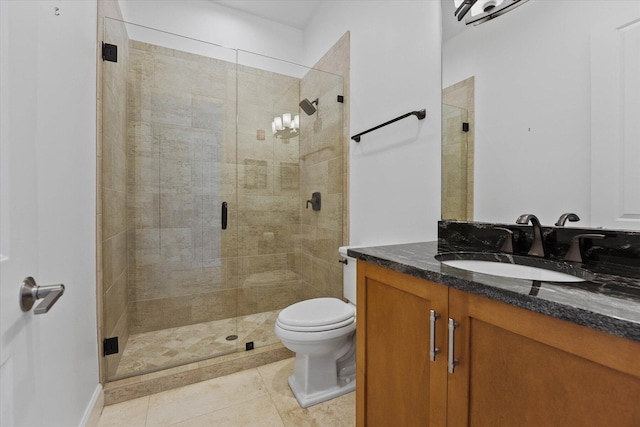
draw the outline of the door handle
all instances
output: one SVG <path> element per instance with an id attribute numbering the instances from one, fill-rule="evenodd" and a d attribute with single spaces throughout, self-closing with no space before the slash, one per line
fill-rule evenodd
<path id="1" fill-rule="evenodd" d="M 430 336 L 429 353 L 429 357 L 430 361 L 436 361 L 436 355 L 442 352 L 440 348 L 436 347 L 435 338 L 435 328 L 436 320 L 442 317 L 434 311 L 436 310 L 430 310 Z"/>
<path id="2" fill-rule="evenodd" d="M 47 286 L 38 286 L 32 277 L 28 277 L 23 280 L 20 289 L 20 306 L 23 312 L 28 312 L 39 298 L 44 300 L 35 308 L 35 315 L 47 313 L 62 295 L 65 288 L 63 284 Z"/>
<path id="3" fill-rule="evenodd" d="M 461 325 L 453 319 L 449 317 L 448 322 L 448 334 L 449 332 L 448 341 L 448 373 L 454 373 L 455 366 L 459 365 L 459 360 L 455 359 L 454 354 L 454 341 L 455 329 Z"/>
<path id="4" fill-rule="evenodd" d="M 223 230 L 227 229 L 227 216 L 228 206 L 226 201 L 224 202 L 222 202 L 222 206 L 221 223 L 221 227 Z"/>

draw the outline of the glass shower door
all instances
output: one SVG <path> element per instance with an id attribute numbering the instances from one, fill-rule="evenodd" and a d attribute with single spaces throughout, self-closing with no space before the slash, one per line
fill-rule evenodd
<path id="1" fill-rule="evenodd" d="M 280 343 L 273 331 L 278 312 L 287 306 L 305 299 L 324 296 L 342 297 L 342 268 L 338 261 L 338 247 L 343 244 L 343 169 L 345 142 L 343 136 L 343 104 L 338 101 L 338 95 L 344 95 L 343 78 L 337 75 L 244 51 L 238 51 L 238 112 L 237 116 L 238 144 L 238 265 L 236 284 L 238 290 L 239 350 L 247 344 L 257 347 Z M 313 210 L 307 202 L 315 192 L 322 194 L 320 210 Z M 316 111 L 307 113 L 298 105 L 306 97 Z"/>
<path id="2" fill-rule="evenodd" d="M 468 141 L 468 113 L 466 109 L 442 103 L 442 152 L 441 219 L 465 220 L 469 219 L 468 204 Z M 467 130 L 463 130 L 466 122 Z"/>
<path id="3" fill-rule="evenodd" d="M 236 51 L 110 19 L 105 19 L 104 42 L 118 46 L 117 62 L 103 61 L 101 178 L 102 200 L 102 296 L 103 305 L 101 335 L 105 338 L 118 337 L 120 352 L 106 356 L 107 378 L 120 378 L 200 360 L 235 351 L 235 341 L 225 339 L 237 335 L 236 315 L 237 292 L 231 281 L 229 272 L 235 264 L 237 237 L 234 227 L 223 228 L 223 201 L 232 207 L 236 202 Z M 234 224 L 237 213 L 230 209 L 226 224 Z"/>
<path id="4" fill-rule="evenodd" d="M 279 310 L 304 299 L 325 296 L 342 297 L 342 270 L 337 251 L 343 243 L 345 149 L 341 76 L 246 52 L 229 49 L 110 19 L 105 20 L 104 42 L 118 46 L 118 62 L 103 61 L 101 172 L 101 310 L 100 338 L 118 338 L 120 352 L 105 356 L 103 367 L 106 378 L 111 380 L 176 366 L 229 353 L 279 343 L 272 330 Z M 321 210 L 310 209 L 307 203 L 314 193 L 321 193 Z M 298 105 L 306 98 L 305 111 Z"/>

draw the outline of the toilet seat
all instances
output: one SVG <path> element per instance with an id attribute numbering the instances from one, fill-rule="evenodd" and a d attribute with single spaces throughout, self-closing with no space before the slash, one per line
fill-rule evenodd
<path id="1" fill-rule="evenodd" d="M 315 326 L 296 326 L 288 325 L 276 320 L 276 325 L 283 329 L 295 332 L 321 332 L 330 330 L 337 329 L 347 326 L 355 322 L 355 316 L 345 320 L 334 324 Z"/>
<path id="2" fill-rule="evenodd" d="M 352 306 L 336 298 L 317 298 L 296 303 L 282 310 L 278 316 L 276 323 L 282 328 L 290 331 L 309 332 L 318 332 L 341 328 L 349 325 L 355 322 L 355 310 Z"/>

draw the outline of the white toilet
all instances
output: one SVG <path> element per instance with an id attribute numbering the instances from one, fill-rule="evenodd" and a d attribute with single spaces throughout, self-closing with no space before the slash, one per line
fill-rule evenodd
<path id="1" fill-rule="evenodd" d="M 294 372 L 287 380 L 301 407 L 305 408 L 355 390 L 355 334 L 356 324 L 355 314 L 356 292 L 356 259 L 347 257 L 347 247 L 340 247 L 339 251 L 345 262 L 343 268 L 343 294 L 348 303 L 336 298 L 316 298 L 296 303 L 284 309 L 279 313 L 275 326 L 275 334 L 287 348 L 296 353 Z"/>

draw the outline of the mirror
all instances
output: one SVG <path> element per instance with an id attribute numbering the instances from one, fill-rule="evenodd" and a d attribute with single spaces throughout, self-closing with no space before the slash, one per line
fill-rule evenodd
<path id="1" fill-rule="evenodd" d="M 640 154 L 639 108 L 640 88 L 640 50 L 640 1 L 587 0 L 553 1 L 531 0 L 509 12 L 478 26 L 466 25 L 454 17 L 453 0 L 442 0 L 443 42 L 443 180 L 442 219 L 452 219 L 512 223 L 521 213 L 534 213 L 546 225 L 552 225 L 563 212 L 576 212 L 582 220 L 571 226 L 640 229 L 640 196 L 631 191 L 640 176 L 633 170 L 640 170 L 640 156 L 624 156 L 630 152 Z M 619 59 L 607 59 L 606 36 L 614 31 L 617 37 L 611 46 L 620 46 Z M 596 114 L 610 94 L 615 94 L 608 112 Z M 607 69 L 617 62 L 621 63 L 619 72 L 605 76 Z M 605 162 L 603 154 L 615 149 L 617 154 Z M 462 134 L 462 123 L 469 123 L 468 131 Z M 615 212 L 600 213 L 606 207 Z"/>

